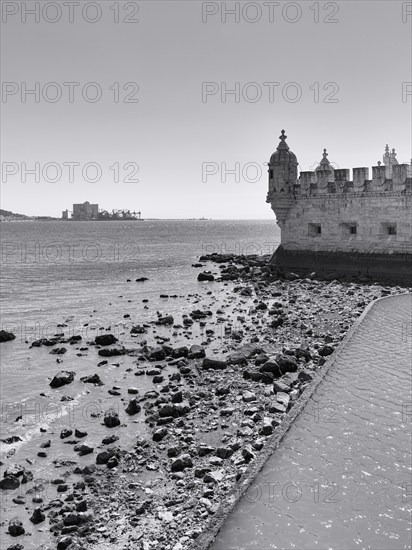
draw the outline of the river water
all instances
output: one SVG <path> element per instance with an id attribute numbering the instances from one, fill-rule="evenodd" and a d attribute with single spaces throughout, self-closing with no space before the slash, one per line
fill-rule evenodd
<path id="1" fill-rule="evenodd" d="M 296 420 L 275 452 L 266 463 L 225 524 L 211 550 L 316 549 L 371 549 L 375 550 L 411 548 L 412 463 L 411 459 L 412 381 L 411 377 L 412 339 L 412 294 L 379 300 L 375 303 L 312 396 L 303 412 Z"/>

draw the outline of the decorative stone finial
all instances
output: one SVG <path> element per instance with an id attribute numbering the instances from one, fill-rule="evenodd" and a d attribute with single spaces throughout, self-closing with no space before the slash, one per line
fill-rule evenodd
<path id="1" fill-rule="evenodd" d="M 278 151 L 283 150 L 289 151 L 289 147 L 285 141 L 287 137 L 285 134 L 285 130 L 281 130 L 281 136 L 279 137 L 280 141 L 280 142 L 277 148 Z"/>
<path id="2" fill-rule="evenodd" d="M 389 154 L 387 153 L 389 153 L 389 148 L 388 144 L 386 144 L 385 149 L 385 153 Z"/>
<path id="3" fill-rule="evenodd" d="M 378 161 L 377 164 L 379 166 L 381 166 L 381 161 Z"/>

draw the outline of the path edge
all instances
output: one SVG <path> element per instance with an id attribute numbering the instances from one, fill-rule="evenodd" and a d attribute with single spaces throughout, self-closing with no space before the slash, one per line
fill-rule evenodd
<path id="1" fill-rule="evenodd" d="M 399 296 L 412 296 L 411 292 L 407 292 L 378 298 L 369 303 L 361 314 L 350 328 L 338 346 L 335 352 L 318 371 L 313 373 L 315 377 L 308 385 L 281 424 L 267 441 L 262 451 L 256 458 L 236 485 L 226 496 L 225 500 L 211 519 L 207 530 L 203 531 L 191 546 L 191 550 L 208 550 L 215 540 L 224 524 L 237 505 L 244 494 L 252 484 L 270 457 L 275 451 L 291 427 L 296 418 L 300 415 L 315 391 L 330 369 L 336 362 L 370 312 L 378 302 Z"/>

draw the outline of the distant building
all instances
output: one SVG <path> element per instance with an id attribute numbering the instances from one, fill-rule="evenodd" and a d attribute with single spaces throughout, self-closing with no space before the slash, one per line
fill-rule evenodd
<path id="1" fill-rule="evenodd" d="M 269 190 L 267 199 L 276 215 L 277 223 L 281 229 L 281 244 L 275 252 L 270 263 L 282 272 L 290 271 L 301 274 L 320 273 L 325 272 L 331 275 L 356 275 L 363 274 L 377 278 L 382 277 L 409 281 L 412 270 L 412 165 L 397 163 L 395 150 L 386 146 L 383 162 L 372 167 L 372 179 L 369 179 L 369 167 L 353 167 L 353 176 L 350 180 L 350 169 L 334 169 L 327 158 L 326 148 L 318 166 L 314 171 L 297 173 L 298 165 L 297 158 L 285 141 L 286 137 L 283 130 L 279 144 L 269 163 Z"/>
<path id="2" fill-rule="evenodd" d="M 77 221 L 81 221 L 96 220 L 98 217 L 98 204 L 91 204 L 87 201 L 82 204 L 73 204 L 73 209 L 72 218 Z"/>
<path id="3" fill-rule="evenodd" d="M 66 209 L 65 211 L 62 211 L 62 220 L 68 220 L 69 218 L 68 213 L 70 212 Z"/>

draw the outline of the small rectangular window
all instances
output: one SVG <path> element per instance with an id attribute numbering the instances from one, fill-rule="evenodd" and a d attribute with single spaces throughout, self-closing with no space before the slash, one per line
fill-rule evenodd
<path id="1" fill-rule="evenodd" d="M 308 232 L 309 236 L 320 236 L 321 234 L 321 224 L 311 223 L 309 224 L 308 225 Z"/>
<path id="2" fill-rule="evenodd" d="M 397 233 L 397 225 L 396 223 L 388 222 L 384 222 L 386 223 L 382 223 L 382 234 L 385 235 L 396 235 Z"/>
<path id="3" fill-rule="evenodd" d="M 342 233 L 343 237 L 348 237 L 353 236 L 357 234 L 357 223 L 355 222 L 344 222 L 346 223 L 342 223 Z"/>

